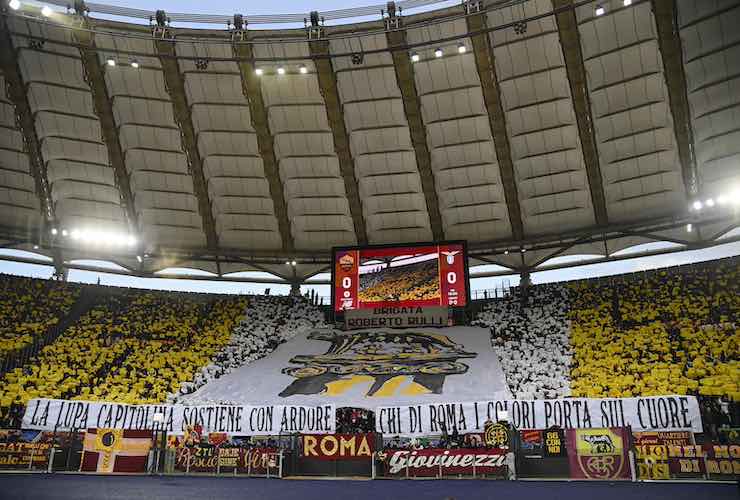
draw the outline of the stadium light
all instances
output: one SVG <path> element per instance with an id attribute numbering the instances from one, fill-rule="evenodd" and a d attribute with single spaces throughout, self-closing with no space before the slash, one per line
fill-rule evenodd
<path id="1" fill-rule="evenodd" d="M 719 195 L 717 198 L 717 204 L 722 205 L 726 204 L 727 202 L 727 197 L 724 195 Z"/>
<path id="2" fill-rule="evenodd" d="M 411 54 L 411 58 L 412 62 L 418 62 L 420 59 L 420 57 L 418 53 L 415 52 Z"/>
<path id="3" fill-rule="evenodd" d="M 436 58 L 440 58 L 443 56 L 443 52 L 441 48 L 437 48 L 434 53 L 434 54 Z"/>
<path id="4" fill-rule="evenodd" d="M 62 235 L 63 237 L 67 237 L 68 235 L 68 231 L 65 229 L 62 230 Z"/>
<path id="5" fill-rule="evenodd" d="M 8 5 L 12 10 L 16 10 L 20 9 L 21 6 L 21 2 L 18 0 L 10 0 L 10 1 L 8 4 Z"/>
<path id="6" fill-rule="evenodd" d="M 44 17 L 50 17 L 53 13 L 52 9 L 48 6 L 44 5 L 41 11 L 41 12 Z"/>
<path id="7" fill-rule="evenodd" d="M 599 5 L 598 5 L 595 10 L 595 15 L 597 16 L 601 16 L 605 13 L 605 9 L 603 6 Z"/>
<path id="8" fill-rule="evenodd" d="M 262 76 L 264 72 L 262 68 L 256 68 L 255 70 L 255 74 L 258 76 Z"/>
<path id="9" fill-rule="evenodd" d="M 52 228 L 51 230 L 51 234 L 53 235 L 57 235 L 58 233 L 58 229 L 56 228 Z"/>
<path id="10" fill-rule="evenodd" d="M 298 263 L 294 260 L 292 260 L 291 263 L 292 266 L 296 266 L 297 264 Z"/>
<path id="11" fill-rule="evenodd" d="M 703 205 L 701 201 L 699 200 L 695 200 L 697 201 L 694 201 L 692 206 L 694 210 L 701 210 L 703 207 Z"/>
<path id="12" fill-rule="evenodd" d="M 705 205 L 708 207 L 712 207 L 716 204 L 715 203 L 714 199 L 710 198 L 705 201 Z"/>
<path id="13" fill-rule="evenodd" d="M 509 254 L 509 250 L 508 249 L 504 251 L 504 255 L 508 255 Z"/>
<path id="14" fill-rule="evenodd" d="M 136 258 L 139 263 L 142 263 L 143 261 L 142 257 L 141 255 L 137 255 Z"/>
<path id="15" fill-rule="evenodd" d="M 690 223 L 689 222 L 686 226 L 686 231 L 688 232 L 692 232 L 693 228 L 692 224 Z"/>
<path id="16" fill-rule="evenodd" d="M 284 67 L 281 66 L 277 68 L 277 73 L 280 75 L 284 75 L 285 73 L 286 72 Z"/>
<path id="17" fill-rule="evenodd" d="M 141 66 L 139 64 L 136 60 L 132 60 L 130 64 L 132 68 L 137 69 Z"/>
<path id="18" fill-rule="evenodd" d="M 307 74 L 308 72 L 308 70 L 306 66 L 305 65 L 301 65 L 299 68 L 299 72 L 302 74 Z"/>
<path id="19" fill-rule="evenodd" d="M 632 4 L 632 0 L 623 0 L 623 5 L 626 7 L 630 6 Z"/>
<path id="20" fill-rule="evenodd" d="M 34 246 L 33 244 L 33 248 L 34 250 L 38 250 L 39 249 L 39 245 L 35 244 Z"/>
<path id="21" fill-rule="evenodd" d="M 467 49 L 464 43 L 460 43 L 458 46 L 458 53 L 462 54 L 466 52 Z"/>
<path id="22" fill-rule="evenodd" d="M 116 62 L 114 58 L 110 57 L 109 56 L 106 60 L 106 64 L 111 67 L 115 67 L 116 66 Z"/>
<path id="23" fill-rule="evenodd" d="M 522 247 L 521 249 L 521 253 L 525 253 L 527 250 L 526 248 Z"/>

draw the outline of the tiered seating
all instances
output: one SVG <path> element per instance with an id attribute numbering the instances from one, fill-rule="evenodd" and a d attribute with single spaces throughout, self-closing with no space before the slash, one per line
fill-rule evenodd
<path id="1" fill-rule="evenodd" d="M 0 280 L 0 359 L 12 352 L 32 344 L 34 340 L 42 336 L 63 317 L 68 313 L 79 294 L 79 287 L 55 281 L 34 279 L 22 277 L 2 276 Z"/>
<path id="2" fill-rule="evenodd" d="M 575 396 L 618 396 L 698 393 L 707 396 L 727 396 L 740 400 L 740 334 L 737 323 L 737 315 L 740 310 L 740 290 L 737 258 L 723 261 L 619 277 L 600 284 L 584 281 L 572 285 L 572 309 L 570 313 L 574 354 L 571 388 Z"/>
<path id="3" fill-rule="evenodd" d="M 33 397 L 45 397 L 96 400 L 112 400 L 131 403 L 164 402 L 169 392 L 177 392 L 181 383 L 192 378 L 201 367 L 207 364 L 212 356 L 229 341 L 231 329 L 245 312 L 246 300 L 242 298 L 209 299 L 185 294 L 123 291 L 101 297 L 98 303 L 51 345 L 45 347 L 31 364 L 8 373 L 0 381 L 0 407 L 7 408 L 13 404 L 23 404 Z"/>
<path id="4" fill-rule="evenodd" d="M 309 329 L 327 327 L 322 312 L 303 297 L 255 296 L 250 298 L 244 319 L 236 326 L 228 343 L 215 357 L 214 362 L 202 370 L 191 383 L 183 383 L 180 394 L 186 395 L 212 380 L 220 377 L 238 367 L 263 357 L 270 353 L 280 344 Z"/>
<path id="5" fill-rule="evenodd" d="M 532 287 L 526 307 L 522 305 L 518 290 L 506 298 L 488 303 L 473 323 L 491 329 L 492 346 L 500 358 L 510 390 L 515 398 L 526 399 L 555 398 L 569 395 L 569 373 L 571 358 L 567 317 L 569 298 L 568 288 L 558 285 Z"/>

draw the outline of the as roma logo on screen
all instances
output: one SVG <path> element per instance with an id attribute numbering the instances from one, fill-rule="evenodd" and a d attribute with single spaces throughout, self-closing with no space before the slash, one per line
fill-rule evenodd
<path id="1" fill-rule="evenodd" d="M 403 389 L 405 394 L 441 394 L 446 376 L 466 373 L 469 367 L 460 359 L 473 358 L 478 354 L 465 351 L 464 347 L 443 335 L 413 331 L 399 332 L 383 330 L 344 332 L 325 330 L 311 332 L 308 339 L 330 341 L 331 345 L 325 354 L 295 356 L 289 362 L 304 366 L 284 368 L 281 372 L 296 379 L 278 395 L 282 397 L 297 395 L 316 395 L 339 396 L 357 384 L 373 382 L 365 396 L 373 396 L 395 377 L 413 377 L 409 385 Z"/>
<path id="2" fill-rule="evenodd" d="M 354 257 L 350 254 L 344 254 L 339 260 L 339 265 L 343 272 L 349 272 L 353 269 L 355 262 Z"/>

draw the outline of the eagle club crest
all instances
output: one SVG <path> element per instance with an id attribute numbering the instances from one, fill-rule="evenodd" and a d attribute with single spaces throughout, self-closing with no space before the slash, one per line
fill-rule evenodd
<path id="1" fill-rule="evenodd" d="M 458 360 L 465 358 L 475 358 L 478 354 L 465 351 L 463 347 L 442 334 L 416 332 L 370 331 L 342 332 L 328 330 L 311 332 L 308 339 L 331 342 L 326 354 L 294 356 L 289 362 L 299 365 L 284 368 L 281 372 L 296 379 L 278 395 L 285 397 L 296 395 L 339 395 L 356 383 L 372 379 L 373 383 L 365 396 L 376 396 L 385 383 L 398 376 L 413 376 L 412 385 L 406 390 L 416 390 L 418 394 L 430 393 L 441 394 L 446 376 L 466 373 L 469 367 Z"/>

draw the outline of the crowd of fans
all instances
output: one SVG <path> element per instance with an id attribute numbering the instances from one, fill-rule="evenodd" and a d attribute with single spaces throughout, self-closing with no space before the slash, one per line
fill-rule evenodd
<path id="1" fill-rule="evenodd" d="M 500 360 L 512 395 L 519 399 L 535 399 L 564 397 L 570 394 L 569 377 L 571 353 L 567 315 L 570 299 L 567 287 L 554 284 L 534 287 L 529 290 L 527 301 L 522 301 L 521 290 L 516 289 L 505 298 L 487 303 L 472 324 L 490 329 L 492 345 Z"/>
<path id="2" fill-rule="evenodd" d="M 10 276 L 3 276 L 0 280 L 0 360 L 16 351 L 30 345 L 37 339 L 45 334 L 67 314 L 79 295 L 79 287 L 56 281 Z"/>
<path id="3" fill-rule="evenodd" d="M 574 360 L 571 375 L 571 389 L 574 396 L 601 397 L 607 396 L 626 397 L 637 395 L 688 394 L 715 397 L 722 396 L 740 401 L 740 333 L 737 322 L 737 314 L 740 309 L 740 288 L 737 258 L 721 261 L 621 276 L 598 283 L 582 281 L 571 285 L 571 338 Z"/>
<path id="4" fill-rule="evenodd" d="M 170 402 L 178 401 L 181 397 L 189 395 L 205 384 L 228 373 L 239 367 L 266 356 L 277 348 L 280 344 L 309 329 L 329 327 L 325 323 L 324 316 L 320 309 L 314 306 L 304 297 L 262 295 L 249 298 L 244 317 L 232 331 L 229 341 L 214 357 L 212 362 L 195 375 L 192 381 L 183 383 L 178 394 L 171 396 Z M 211 401 L 199 400 L 198 403 L 225 403 L 225 401 Z M 194 403 L 193 398 L 188 398 L 189 403 Z"/>
<path id="5" fill-rule="evenodd" d="M 34 397 L 92 400 L 109 400 L 135 404 L 165 401 L 169 393 L 179 391 L 180 384 L 193 378 L 196 372 L 229 341 L 232 329 L 244 312 L 247 300 L 241 297 L 211 298 L 189 294 L 122 290 L 115 293 L 101 293 L 95 304 L 56 340 L 42 349 L 31 363 L 8 372 L 0 379 L 0 417 L 17 419 L 19 408 Z"/>
<path id="6" fill-rule="evenodd" d="M 375 302 L 401 300 L 422 300 L 438 298 L 440 294 L 438 270 L 438 259 L 433 259 L 406 265 L 393 267 L 382 267 L 377 271 L 361 274 L 358 294 L 360 302 Z"/>
<path id="7" fill-rule="evenodd" d="M 570 283 L 533 286 L 486 304 L 472 323 L 490 329 L 492 346 L 500 358 L 512 395 L 521 399 L 568 397 L 623 397 L 666 394 L 694 394 L 701 397 L 704 418 L 720 425 L 740 399 L 740 332 L 736 324 L 740 301 L 738 258 L 700 264 Z M 17 422 L 27 401 L 36 397 L 117 401 L 128 403 L 178 402 L 215 403 L 193 399 L 193 392 L 205 384 L 272 352 L 282 343 L 307 330 L 326 327 L 322 311 L 305 298 L 271 296 L 235 297 L 99 288 L 92 304 L 59 338 L 42 348 L 32 361 L 0 376 L 0 425 Z M 46 281 L 10 277 L 0 280 L 1 353 L 27 335 L 37 335 L 67 315 L 79 294 L 79 287 Z M 372 413 L 352 408 L 337 412 L 338 433 L 373 430 Z M 425 274 L 433 264 L 419 263 L 419 272 Z"/>

